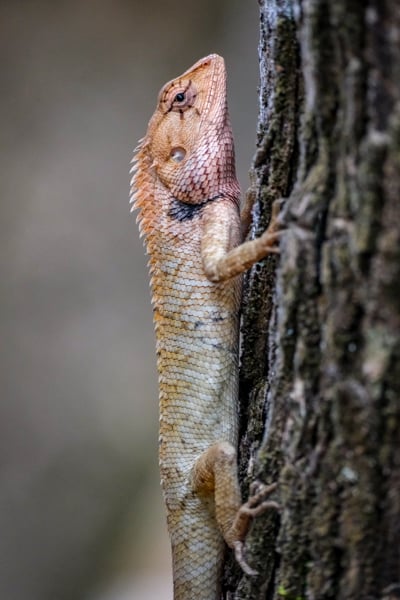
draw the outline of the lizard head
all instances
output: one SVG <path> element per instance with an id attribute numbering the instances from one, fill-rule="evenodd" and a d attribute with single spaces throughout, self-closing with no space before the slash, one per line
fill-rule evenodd
<path id="1" fill-rule="evenodd" d="M 149 158 L 158 178 L 175 198 L 190 203 L 196 203 L 221 192 L 220 185 L 226 178 L 227 168 L 230 172 L 231 178 L 235 179 L 234 154 L 232 134 L 228 113 L 226 91 L 226 72 L 223 58 L 215 54 L 211 54 L 196 63 L 179 77 L 165 84 L 159 94 L 157 108 L 150 122 L 144 142 Z"/>

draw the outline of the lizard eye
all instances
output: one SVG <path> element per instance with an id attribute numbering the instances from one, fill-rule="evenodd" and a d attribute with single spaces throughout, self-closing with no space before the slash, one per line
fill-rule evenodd
<path id="1" fill-rule="evenodd" d="M 161 103 L 164 105 L 166 113 L 171 111 L 182 112 L 192 107 L 195 101 L 197 94 L 195 87 L 190 80 L 185 86 L 183 82 L 173 82 L 164 89 L 161 96 Z"/>

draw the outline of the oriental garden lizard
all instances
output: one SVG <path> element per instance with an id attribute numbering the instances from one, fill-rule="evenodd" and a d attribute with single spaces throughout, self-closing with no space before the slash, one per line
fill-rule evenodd
<path id="1" fill-rule="evenodd" d="M 278 252 L 277 244 L 279 236 L 275 210 L 269 227 L 259 238 L 241 243 L 243 235 L 239 206 L 240 190 L 236 177 L 233 138 L 227 107 L 225 63 L 219 55 L 212 54 L 199 61 L 179 77 L 164 85 L 159 94 L 157 108 L 149 123 L 146 136 L 139 142 L 134 159 L 131 200 L 138 211 L 139 232 L 144 236 L 149 260 L 158 360 L 160 416 L 159 457 L 162 484 L 172 547 L 174 590 L 174 600 L 216 600 L 220 598 L 221 567 L 224 554 L 224 542 L 235 551 L 236 558 L 246 573 L 254 573 L 244 560 L 243 545 L 250 518 L 277 504 L 265 499 L 275 486 L 262 486 L 242 505 L 237 476 L 237 456 L 239 307 L 241 299 L 241 273 L 268 254 Z M 243 212 L 246 216 L 242 221 L 248 221 L 249 206 Z"/>

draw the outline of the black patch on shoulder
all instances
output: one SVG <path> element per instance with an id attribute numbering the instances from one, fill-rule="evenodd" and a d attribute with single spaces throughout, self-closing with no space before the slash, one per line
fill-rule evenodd
<path id="1" fill-rule="evenodd" d="M 203 204 L 190 204 L 182 202 L 174 198 L 171 203 L 168 213 L 169 217 L 180 222 L 191 220 L 202 210 Z"/>
<path id="2" fill-rule="evenodd" d="M 168 217 L 169 217 L 180 222 L 191 220 L 196 216 L 200 214 L 204 206 L 210 202 L 214 201 L 221 197 L 219 194 L 215 196 L 197 204 L 190 204 L 179 200 L 175 198 L 172 199 L 171 205 L 168 211 Z"/>

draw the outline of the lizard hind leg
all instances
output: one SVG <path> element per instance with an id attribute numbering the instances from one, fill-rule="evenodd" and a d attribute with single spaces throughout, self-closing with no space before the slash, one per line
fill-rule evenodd
<path id="1" fill-rule="evenodd" d="M 252 492 L 247 502 L 242 504 L 238 479 L 236 450 L 229 442 L 218 442 L 210 447 L 199 457 L 194 466 L 192 483 L 194 491 L 200 496 L 214 494 L 215 517 L 220 530 L 228 546 L 234 550 L 236 559 L 243 571 L 249 575 L 257 574 L 246 562 L 243 553 L 244 541 L 252 518 L 261 514 L 270 508 L 279 509 L 279 505 L 275 502 L 266 500 L 270 493 L 275 490 L 276 484 L 258 487 L 257 491 Z"/>

